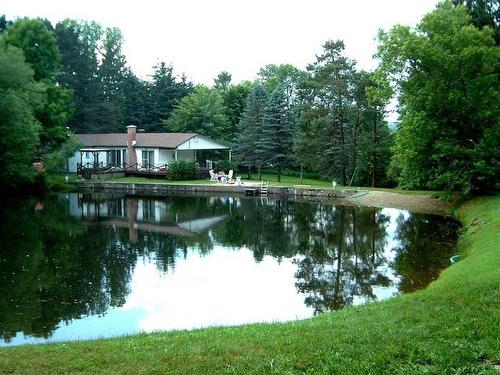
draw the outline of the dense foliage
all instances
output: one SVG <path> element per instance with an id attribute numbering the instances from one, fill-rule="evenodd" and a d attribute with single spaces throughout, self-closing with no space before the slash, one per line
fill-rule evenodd
<path id="1" fill-rule="evenodd" d="M 0 38 L 0 167 L 0 178 L 2 185 L 11 187 L 34 180 L 34 170 L 31 165 L 39 142 L 40 125 L 35 116 L 36 110 L 41 107 L 42 97 L 42 88 L 35 82 L 33 69 L 25 62 L 22 51 L 15 47 L 6 45 Z"/>
<path id="2" fill-rule="evenodd" d="M 177 161 L 172 161 L 169 165 L 167 172 L 167 179 L 172 180 L 193 180 L 197 178 L 197 169 L 196 165 L 194 161 L 188 161 L 181 160 Z"/>
<path id="3" fill-rule="evenodd" d="M 122 132 L 125 125 L 134 124 L 149 132 L 195 132 L 233 145 L 237 162 L 251 174 L 252 170 L 273 169 L 279 174 L 284 170 L 300 171 L 301 176 L 312 173 L 325 179 L 336 180 L 343 185 L 372 186 L 390 186 L 397 183 L 401 188 L 458 191 L 466 194 L 498 188 L 500 125 L 498 74 L 500 61 L 498 45 L 500 25 L 498 4 L 481 0 L 446 0 L 424 18 L 415 29 L 400 25 L 379 34 L 379 68 L 373 72 L 357 71 L 355 61 L 345 55 L 343 40 L 327 41 L 314 61 L 303 70 L 288 64 L 269 64 L 260 69 L 255 82 L 233 83 L 231 72 L 223 71 L 217 75 L 212 86 L 194 85 L 183 75 L 176 75 L 171 65 L 159 61 L 147 80 L 137 77 L 128 66 L 122 50 L 123 36 L 118 28 L 104 28 L 95 22 L 66 19 L 53 26 L 47 20 L 22 18 L 13 22 L 0 16 L 0 32 L 5 60 L 13 59 L 20 67 L 13 77 L 19 77 L 22 70 L 27 84 L 15 85 L 16 95 L 6 83 L 0 89 L 10 91 L 2 99 L 4 119 L 1 126 L 12 134 L 21 134 L 31 129 L 19 174 L 19 182 L 27 177 L 31 162 L 42 160 L 53 166 L 77 144 L 68 138 L 67 125 L 72 132 Z M 385 108 L 395 92 L 399 97 L 400 124 L 387 127 Z M 7 137 L 1 162 L 8 164 L 16 143 Z M 18 118 L 15 122 L 8 114 L 15 107 L 9 100 L 16 101 Z M 13 129 L 8 120 L 24 125 Z M 23 55 L 18 57 L 12 48 L 16 47 Z M 4 67 L 2 73 L 9 76 L 9 68 Z M 27 73 L 26 62 L 33 73 Z M 32 84 L 37 90 L 27 90 Z"/>
<path id="4" fill-rule="evenodd" d="M 396 136 L 391 168 L 401 187 L 410 189 L 423 188 L 439 190 L 460 191 L 466 194 L 478 191 L 500 188 L 498 177 L 500 170 L 500 94 L 498 76 L 500 57 L 500 50 L 496 47 L 491 28 L 479 29 L 470 24 L 470 19 L 464 7 L 455 7 L 446 1 L 433 12 L 424 17 L 416 29 L 402 26 L 397 26 L 387 33 L 382 32 L 379 36 L 380 43 L 378 55 L 381 61 L 379 70 L 398 90 L 402 121 Z"/>
<path id="5" fill-rule="evenodd" d="M 261 137 L 262 124 L 267 95 L 266 91 L 260 83 L 256 82 L 253 87 L 247 98 L 245 108 L 241 116 L 241 119 L 238 125 L 238 136 L 235 147 L 240 163 L 247 168 L 249 179 L 251 176 L 252 167 L 261 168 L 263 162 L 260 153 L 256 152 L 258 148 L 259 141 Z"/>
<path id="6" fill-rule="evenodd" d="M 283 86 L 278 85 L 270 95 L 263 112 L 262 121 L 262 128 L 255 152 L 262 161 L 269 164 L 277 170 L 278 182 L 281 182 L 281 171 L 288 165 L 293 142 L 292 133 L 292 120 Z"/>
<path id="7" fill-rule="evenodd" d="M 204 86 L 198 86 L 194 91 L 182 99 L 169 120 L 165 121 L 166 127 L 169 131 L 180 132 L 194 132 L 218 139 L 223 139 L 225 134 L 224 130 L 229 126 L 229 122 L 224 112 L 223 99 L 219 92 Z"/>

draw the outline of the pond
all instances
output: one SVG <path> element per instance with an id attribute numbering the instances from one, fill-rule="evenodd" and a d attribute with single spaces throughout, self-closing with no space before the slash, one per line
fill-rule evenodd
<path id="1" fill-rule="evenodd" d="M 212 195 L 151 197 L 109 193 L 70 193 L 10 202 L 1 209 L 0 260 L 0 346 L 109 337 L 145 332 L 261 322 L 287 321 L 306 318 L 323 312 L 385 299 L 424 288 L 447 266 L 456 242 L 458 223 L 450 218 L 413 213 L 401 210 L 358 207 L 323 201 L 313 202 L 271 197 L 263 198 Z"/>

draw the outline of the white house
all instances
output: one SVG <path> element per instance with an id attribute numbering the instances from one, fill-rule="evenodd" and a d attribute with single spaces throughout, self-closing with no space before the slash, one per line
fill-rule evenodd
<path id="1" fill-rule="evenodd" d="M 226 219 L 226 215 L 201 214 L 197 211 L 187 211 L 182 215 L 171 208 L 168 201 L 147 199 L 130 196 L 119 196 L 100 201 L 88 200 L 84 199 L 84 194 L 74 194 L 59 195 L 59 199 L 68 201 L 68 211 L 71 216 L 77 217 L 85 221 L 94 222 L 98 219 L 101 224 L 122 228 L 127 228 L 129 232 L 129 238 L 130 242 L 137 242 L 138 232 L 143 231 L 163 233 L 175 236 L 194 236 L 208 230 Z"/>
<path id="2" fill-rule="evenodd" d="M 223 143 L 212 140 L 204 136 L 194 133 L 153 133 L 137 132 L 136 125 L 128 125 L 126 133 L 96 134 L 75 134 L 83 147 L 68 159 L 68 171 L 77 172 L 79 168 L 90 169 L 110 166 L 143 169 L 166 166 L 170 162 L 176 160 L 189 160 L 196 161 L 211 167 L 211 161 L 221 159 L 221 153 L 231 161 L 231 150 L 229 146 Z"/>

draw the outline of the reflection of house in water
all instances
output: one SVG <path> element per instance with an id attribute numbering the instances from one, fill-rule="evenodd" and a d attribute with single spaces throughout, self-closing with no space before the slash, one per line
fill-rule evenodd
<path id="1" fill-rule="evenodd" d="M 69 194 L 65 196 L 69 203 L 69 212 L 71 216 L 78 217 L 87 222 L 98 222 L 102 224 L 129 229 L 129 239 L 133 242 L 137 241 L 137 231 L 145 231 L 163 233 L 179 236 L 192 236 L 205 231 L 225 219 L 225 215 L 207 216 L 195 210 L 183 211 L 181 215 L 171 207 L 168 201 L 123 196 L 115 197 L 105 196 L 98 200 L 94 195 L 90 200 L 83 194 Z"/>

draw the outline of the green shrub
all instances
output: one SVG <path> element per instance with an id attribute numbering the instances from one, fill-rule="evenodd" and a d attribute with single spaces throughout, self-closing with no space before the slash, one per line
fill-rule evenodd
<path id="1" fill-rule="evenodd" d="M 197 178 L 197 169 L 196 165 L 194 161 L 173 161 L 169 163 L 167 173 L 167 180 L 175 180 L 177 181 L 182 180 L 193 180 Z"/>
<path id="2" fill-rule="evenodd" d="M 299 178 L 300 176 L 300 170 L 284 169 L 282 172 L 282 176 L 294 177 Z M 303 171 L 302 175 L 304 179 L 311 179 L 324 180 L 319 174 L 311 172 L 305 171 Z M 261 172 L 265 174 L 277 175 L 277 170 L 272 168 L 263 168 Z"/>
<path id="3" fill-rule="evenodd" d="M 227 173 L 230 171 L 228 170 L 232 170 L 236 172 L 237 166 L 238 165 L 234 162 L 226 160 L 219 160 L 221 161 L 216 161 L 214 164 L 214 170 L 218 172 L 219 171 L 223 171 Z"/>

